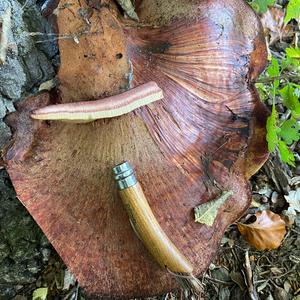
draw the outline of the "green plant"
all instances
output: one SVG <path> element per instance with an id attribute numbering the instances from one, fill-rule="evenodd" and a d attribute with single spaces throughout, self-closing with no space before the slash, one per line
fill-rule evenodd
<path id="1" fill-rule="evenodd" d="M 298 19 L 300 15 L 300 0 L 289 0 L 289 2 L 286 8 L 286 13 L 285 17 L 284 22 L 287 23 L 293 19 Z M 261 13 L 265 13 L 267 10 L 269 6 L 274 6 L 276 2 L 276 0 L 249 0 L 249 2 L 252 7 L 256 12 Z"/>
<path id="2" fill-rule="evenodd" d="M 267 136 L 268 148 L 271 153 L 278 150 L 282 160 L 291 166 L 295 166 L 295 158 L 293 153 L 290 148 L 291 145 L 299 141 L 300 137 L 300 85 L 294 82 L 300 82 L 300 49 L 291 47 L 286 49 L 286 53 L 285 58 L 279 60 L 273 57 L 269 66 L 266 71 L 267 77 L 258 80 L 256 84 L 262 100 L 267 100 L 271 95 L 272 99 L 272 110 L 267 122 Z M 300 29 L 300 0 L 289 0 L 285 8 L 286 12 L 284 20 L 285 24 L 293 20 L 298 22 L 298 26 Z M 269 6 L 274 6 L 277 0 L 249 0 L 250 5 L 260 14 L 267 11 Z M 284 118 L 280 119 L 276 107 L 276 100 L 280 101 L 288 111 Z"/>
<path id="3" fill-rule="evenodd" d="M 296 20 L 300 18 L 300 0 L 289 0 L 289 3 L 288 3 L 285 17 L 284 22 L 287 23 L 293 19 L 297 19 Z M 269 0 L 264 0 L 267 1 Z"/>
<path id="4" fill-rule="evenodd" d="M 265 13 L 267 11 L 268 7 L 269 6 L 273 6 L 276 2 L 276 0 L 252 0 L 250 3 L 253 9 L 259 13 Z"/>
<path id="5" fill-rule="evenodd" d="M 299 73 L 300 65 L 300 48 L 286 48 L 286 57 L 279 62 L 276 58 L 272 58 L 271 62 L 266 72 L 268 76 L 260 81 L 257 85 L 263 100 L 264 98 L 265 100 L 268 94 L 272 96 L 273 101 L 271 114 L 267 121 L 267 139 L 269 151 L 274 152 L 277 148 L 282 160 L 291 166 L 295 166 L 295 158 L 293 153 L 289 147 L 295 142 L 299 141 L 300 137 L 300 103 L 299 99 L 300 91 L 300 85 L 297 84 L 291 81 L 291 79 L 300 79 Z M 290 113 L 286 114 L 287 118 L 280 119 L 275 104 L 277 98 Z M 296 75 L 291 76 L 286 73 L 292 70 Z"/>

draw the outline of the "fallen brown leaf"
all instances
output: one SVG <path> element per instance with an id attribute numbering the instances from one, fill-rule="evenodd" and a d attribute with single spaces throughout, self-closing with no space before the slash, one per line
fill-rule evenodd
<path id="1" fill-rule="evenodd" d="M 263 26 L 265 35 L 268 39 L 270 45 L 274 44 L 276 41 L 281 40 L 285 38 L 293 36 L 293 30 L 291 25 L 286 25 L 284 22 L 285 13 L 282 9 L 274 7 L 270 7 L 261 17 L 261 22 Z"/>
<path id="2" fill-rule="evenodd" d="M 257 249 L 260 250 L 271 249 L 275 249 L 279 247 L 286 233 L 285 224 L 284 220 L 278 215 L 268 210 L 263 211 L 255 213 L 256 218 L 256 222 L 249 224 L 245 224 L 239 223 L 238 228 L 240 232 L 246 241 Z"/>

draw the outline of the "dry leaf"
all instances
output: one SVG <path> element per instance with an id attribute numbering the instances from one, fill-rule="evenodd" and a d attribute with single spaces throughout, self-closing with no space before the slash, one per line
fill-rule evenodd
<path id="1" fill-rule="evenodd" d="M 257 249 L 260 250 L 271 249 L 275 249 L 279 247 L 283 239 L 286 232 L 284 221 L 279 215 L 267 210 L 261 212 L 257 212 L 255 215 L 257 219 L 254 223 L 248 224 L 243 224 L 239 223 L 238 228 L 240 232 L 246 241 Z"/>
<path id="2" fill-rule="evenodd" d="M 34 289 L 32 296 L 32 300 L 46 300 L 48 292 L 48 288 L 39 288 L 35 290 Z"/>
<path id="3" fill-rule="evenodd" d="M 263 26 L 264 30 L 265 36 L 270 36 L 269 43 L 271 45 L 275 43 L 276 41 L 284 39 L 284 38 L 292 36 L 293 34 L 292 26 L 290 25 L 285 25 L 284 20 L 285 12 L 281 9 L 275 7 L 271 7 L 262 15 L 261 20 L 261 22 Z"/>
<path id="4" fill-rule="evenodd" d="M 39 91 L 45 91 L 45 90 L 49 91 L 55 87 L 56 83 L 54 79 L 52 79 L 47 81 L 46 81 L 40 84 L 39 89 Z"/>
<path id="5" fill-rule="evenodd" d="M 298 212 L 300 212 L 300 186 L 297 190 L 293 190 L 289 192 L 289 194 L 284 196 L 287 201 L 289 204 L 290 208 Z"/>
<path id="6" fill-rule="evenodd" d="M 224 203 L 229 197 L 233 195 L 233 191 L 224 191 L 220 197 L 218 198 L 198 206 L 194 209 L 195 218 L 195 222 L 196 222 L 208 225 L 208 226 L 212 226 L 218 213 L 218 210 Z"/>
<path id="7" fill-rule="evenodd" d="M 289 205 L 288 209 L 283 211 L 283 215 L 284 215 L 287 217 L 288 225 L 290 225 L 294 224 L 294 222 L 297 216 L 297 211 L 299 214 L 300 210 L 300 188 L 297 188 L 297 190 L 293 190 L 289 192 L 289 194 L 284 196 Z"/>

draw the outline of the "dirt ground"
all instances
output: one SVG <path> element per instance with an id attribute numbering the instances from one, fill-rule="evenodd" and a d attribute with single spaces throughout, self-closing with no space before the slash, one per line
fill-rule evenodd
<path id="1" fill-rule="evenodd" d="M 10 299 L 19 300 L 32 299 L 32 295 L 35 290 L 42 287 L 47 287 L 47 299 L 81 300 L 88 299 L 39 228 L 16 197 L 8 175 L 4 169 L 0 169 L 0 300 L 6 300 Z M 278 249 L 270 251 L 259 251 L 252 248 L 241 236 L 235 223 L 230 226 L 222 239 L 218 255 L 200 280 L 203 285 L 203 299 L 215 299 L 224 300 L 235 299 L 300 300 L 300 217 L 299 214 L 287 229 L 287 233 L 282 244 Z M 8 141 L 11 135 L 10 130 L 2 120 L 6 114 L 14 110 L 13 103 L 38 90 L 39 84 L 53 78 L 59 62 L 57 46 L 50 42 L 38 43 L 29 35 L 23 32 L 40 31 L 48 32 L 50 29 L 39 13 L 44 1 L 31 1 L 1 0 L 0 5 L 0 14 L 4 9 L 6 4 L 10 3 L 15 9 L 12 32 L 18 31 L 20 41 L 14 41 L 24 43 L 23 52 L 16 54 L 8 64 L 6 69 L 0 69 L 0 148 Z M 259 210 L 270 209 L 274 212 L 280 214 L 287 210 L 288 206 L 284 196 L 292 190 L 296 190 L 300 185 L 300 143 L 293 146 L 296 153 L 296 168 L 290 168 L 281 163 L 277 155 L 271 155 L 269 160 L 259 173 L 252 178 L 253 205 L 245 215 L 243 221 Z M 189 292 L 180 290 L 149 299 L 193 299 Z M 270 48 L 272 52 L 280 56 L 284 48 L 293 41 L 291 37 L 283 41 L 278 40 Z M 282 105 L 279 100 L 277 104 L 280 110 Z M 11 34 L 11 42 L 16 35 Z M 272 104 L 267 98 L 267 104 Z"/>

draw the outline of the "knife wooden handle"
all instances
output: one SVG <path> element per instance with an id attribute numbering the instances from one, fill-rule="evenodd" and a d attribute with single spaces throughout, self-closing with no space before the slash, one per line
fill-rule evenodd
<path id="1" fill-rule="evenodd" d="M 129 183 L 122 183 L 119 187 L 119 193 L 128 214 L 132 227 L 147 249 L 157 261 L 161 267 L 166 268 L 172 272 L 177 273 L 184 273 L 191 274 L 193 270 L 193 266 L 189 261 L 177 248 L 162 229 L 155 217 L 150 207 L 140 184 L 136 180 L 133 173 L 127 170 L 126 178 L 129 178 Z M 124 178 L 120 179 L 124 181 Z"/>

